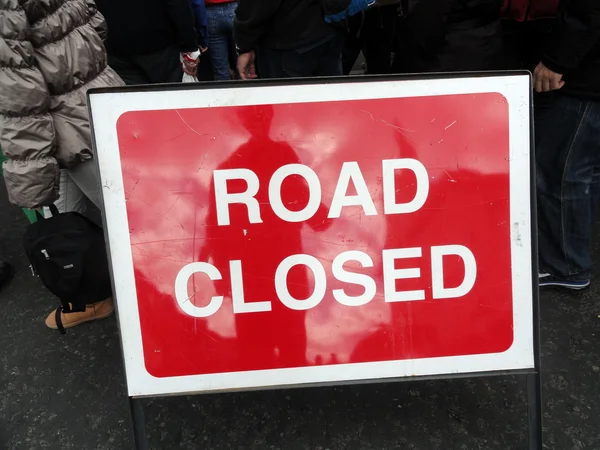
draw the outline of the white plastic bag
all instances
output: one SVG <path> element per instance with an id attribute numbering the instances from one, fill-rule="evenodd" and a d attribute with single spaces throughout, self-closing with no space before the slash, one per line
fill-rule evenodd
<path id="1" fill-rule="evenodd" d="M 182 78 L 182 82 L 186 83 L 197 82 L 199 82 L 198 81 L 197 77 L 189 75 L 185 73 L 184 73 Z"/>
<path id="2" fill-rule="evenodd" d="M 183 65 L 184 63 L 184 58 L 188 60 L 195 60 L 197 65 L 199 63 L 200 55 L 200 51 L 198 50 L 194 52 L 184 53 L 180 53 L 180 60 Z M 187 83 L 194 82 L 198 82 L 197 77 L 188 74 L 184 72 L 182 79 L 182 82 Z"/>

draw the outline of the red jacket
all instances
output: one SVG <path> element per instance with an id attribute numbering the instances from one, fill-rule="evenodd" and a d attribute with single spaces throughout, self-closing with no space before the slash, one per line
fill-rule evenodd
<path id="1" fill-rule="evenodd" d="M 557 16 L 559 12 L 560 0 L 504 0 L 503 11 L 503 17 L 510 20 L 523 21 L 553 18 Z"/>
<path id="2" fill-rule="evenodd" d="M 208 5 L 226 3 L 232 3 L 237 0 L 205 0 L 205 4 Z"/>

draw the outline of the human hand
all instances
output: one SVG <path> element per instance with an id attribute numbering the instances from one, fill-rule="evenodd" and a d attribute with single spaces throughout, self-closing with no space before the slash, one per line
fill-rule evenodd
<path id="1" fill-rule="evenodd" d="M 562 79 L 564 75 L 555 72 L 546 67 L 541 61 L 534 70 L 533 79 L 533 86 L 538 93 L 554 91 L 562 88 L 565 83 Z"/>
<path id="2" fill-rule="evenodd" d="M 241 80 L 253 79 L 257 78 L 255 66 L 255 51 L 251 51 L 239 55 L 237 61 L 237 67 Z"/>

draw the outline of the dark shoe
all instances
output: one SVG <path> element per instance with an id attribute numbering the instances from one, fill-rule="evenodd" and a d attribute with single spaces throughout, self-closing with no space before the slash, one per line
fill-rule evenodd
<path id="1" fill-rule="evenodd" d="M 545 273 L 539 273 L 539 288 L 548 287 L 556 287 L 568 289 L 573 290 L 581 290 L 586 288 L 590 286 L 590 280 L 580 280 L 576 281 L 561 279 L 552 275 Z"/>
<path id="2" fill-rule="evenodd" d="M 12 279 L 14 275 L 14 268 L 9 263 L 5 262 L 0 262 L 0 290 L 6 286 Z"/>

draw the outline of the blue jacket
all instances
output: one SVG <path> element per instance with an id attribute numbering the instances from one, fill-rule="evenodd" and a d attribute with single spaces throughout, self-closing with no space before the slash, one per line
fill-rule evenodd
<path id="1" fill-rule="evenodd" d="M 205 4 L 204 0 L 189 0 L 194 14 L 195 26 L 198 37 L 198 44 L 203 48 L 208 48 L 208 30 L 206 10 Z"/>

